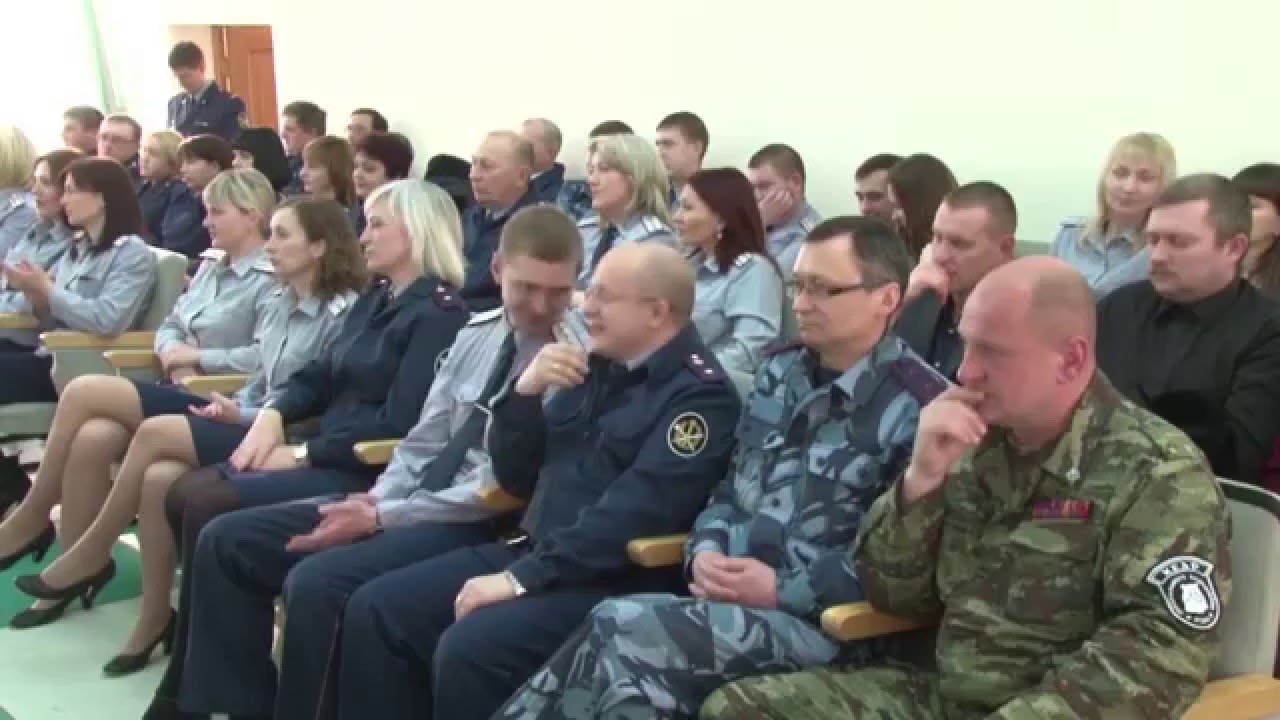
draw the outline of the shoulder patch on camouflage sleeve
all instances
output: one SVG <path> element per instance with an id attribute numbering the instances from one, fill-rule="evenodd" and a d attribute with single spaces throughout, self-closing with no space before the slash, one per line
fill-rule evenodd
<path id="1" fill-rule="evenodd" d="M 708 382 L 716 380 L 721 380 L 725 378 L 723 371 L 713 362 L 700 353 L 692 352 L 686 358 L 686 365 L 701 381 Z"/>
<path id="2" fill-rule="evenodd" d="M 905 389 L 914 397 L 921 406 L 927 404 L 948 388 L 948 382 L 931 367 L 913 356 L 908 355 L 897 358 L 889 363 L 889 372 L 898 382 Z"/>
<path id="3" fill-rule="evenodd" d="M 1212 575 L 1214 564 L 1197 557 L 1185 555 L 1163 560 L 1151 568 L 1146 577 L 1147 582 L 1156 587 L 1172 617 L 1182 624 L 1193 629 L 1204 631 L 1211 630 L 1218 624 L 1221 613 L 1221 603 Z"/>

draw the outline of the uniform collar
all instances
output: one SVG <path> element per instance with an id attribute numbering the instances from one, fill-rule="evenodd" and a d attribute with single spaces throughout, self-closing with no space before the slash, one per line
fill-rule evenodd
<path id="1" fill-rule="evenodd" d="M 260 246 L 252 251 L 242 256 L 233 262 L 227 263 L 228 256 L 224 255 L 223 259 L 223 263 L 228 265 L 233 273 L 238 277 L 244 277 L 253 269 L 265 261 L 265 249 Z"/>
<path id="2" fill-rule="evenodd" d="M 1248 282 L 1240 278 L 1236 278 L 1220 291 L 1202 299 L 1186 303 L 1178 303 L 1166 299 L 1157 293 L 1156 317 L 1165 317 L 1180 310 L 1188 312 L 1201 322 L 1210 324 L 1220 318 L 1247 288 Z"/>
<path id="3" fill-rule="evenodd" d="M 852 366 L 837 377 L 831 386 L 858 405 L 865 403 L 877 389 L 887 373 L 887 365 L 903 356 L 906 345 L 891 333 L 887 333 L 861 358 Z M 807 373 L 806 377 L 812 378 L 819 362 L 818 354 L 807 347 L 803 350 Z"/>
<path id="4" fill-rule="evenodd" d="M 1043 471 L 1071 485 L 1080 480 L 1080 469 L 1086 447 L 1091 446 L 1093 437 L 1104 432 L 1115 410 L 1123 405 L 1124 399 L 1099 370 L 1094 375 L 1078 403 L 1063 433 L 1050 444 L 1031 454 L 1039 458 L 1038 466 Z M 1007 457 L 1013 458 L 1027 455 L 1018 448 L 1013 432 L 1001 427 L 996 440 L 1003 448 Z"/>
<path id="5" fill-rule="evenodd" d="M 206 82 L 202 88 L 194 93 L 188 93 L 188 96 L 193 100 L 198 102 L 203 100 L 209 93 L 216 84 L 214 80 L 211 79 L 206 81 Z"/>
<path id="6" fill-rule="evenodd" d="M 285 286 L 284 292 L 287 293 L 293 302 L 294 308 L 311 318 L 315 318 L 321 311 L 323 304 L 321 300 L 314 294 L 300 300 L 293 288 Z"/>
<path id="7" fill-rule="evenodd" d="M 807 201 L 802 198 L 795 209 L 789 216 L 766 228 L 766 232 L 773 232 L 777 230 L 799 224 L 803 218 L 811 212 L 812 208 Z"/>
<path id="8" fill-rule="evenodd" d="M 704 355 L 708 354 L 692 324 L 688 324 L 683 328 L 665 344 L 645 357 L 633 359 L 625 363 L 611 360 L 598 355 L 591 355 L 591 363 L 598 368 L 609 366 L 651 386 L 660 385 L 694 360 L 695 355 L 700 363 L 706 362 Z"/>

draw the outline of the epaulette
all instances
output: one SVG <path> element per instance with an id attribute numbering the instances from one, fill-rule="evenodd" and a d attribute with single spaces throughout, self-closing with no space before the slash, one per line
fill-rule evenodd
<path id="1" fill-rule="evenodd" d="M 741 268 L 754 261 L 755 253 L 747 252 L 742 252 L 734 259 L 733 264 L 734 267 Z"/>
<path id="2" fill-rule="evenodd" d="M 771 357 L 785 352 L 803 347 L 803 342 L 799 340 L 790 340 L 786 341 L 779 341 L 765 347 L 762 352 L 764 357 Z"/>
<path id="3" fill-rule="evenodd" d="M 466 309 L 466 304 L 461 298 L 456 291 L 443 285 L 437 285 L 433 293 L 433 299 L 437 306 L 442 309 Z"/>
<path id="4" fill-rule="evenodd" d="M 889 362 L 889 372 L 905 390 L 913 396 L 921 406 L 926 405 L 948 388 L 949 382 L 926 363 L 914 356 L 905 355 Z"/>
<path id="5" fill-rule="evenodd" d="M 818 220 L 810 215 L 806 214 L 800 219 L 799 226 L 807 235 L 818 225 Z"/>
<path id="6" fill-rule="evenodd" d="M 724 373 L 717 364 L 697 352 L 693 352 L 688 354 L 685 360 L 688 368 L 703 382 L 709 382 L 718 380 L 722 380 L 726 377 Z"/>
<path id="7" fill-rule="evenodd" d="M 286 286 L 282 285 L 276 285 L 270 290 L 269 295 L 272 298 L 277 298 L 282 296 L 286 291 Z"/>
<path id="8" fill-rule="evenodd" d="M 251 269 L 261 272 L 274 275 L 275 273 L 275 267 L 268 258 L 264 255 L 254 262 Z"/>
<path id="9" fill-rule="evenodd" d="M 469 326 L 476 326 L 490 323 L 503 317 L 504 308 L 500 306 L 493 309 L 473 314 L 467 324 Z"/>
<path id="10" fill-rule="evenodd" d="M 591 212 L 577 221 L 577 226 L 582 228 L 598 226 L 600 221 L 599 215 L 595 212 Z"/>
<path id="11" fill-rule="evenodd" d="M 17 209 L 26 203 L 25 202 L 24 198 L 20 195 L 15 194 L 10 198 L 7 209 L 11 211 Z"/>
<path id="12" fill-rule="evenodd" d="M 667 233 L 671 232 L 670 228 L 660 219 L 655 216 L 647 215 L 642 218 L 638 226 L 642 238 L 646 238 L 661 233 Z"/>
<path id="13" fill-rule="evenodd" d="M 1088 217 L 1078 216 L 1074 216 L 1064 219 L 1061 223 L 1062 228 L 1072 228 L 1083 227 L 1087 225 L 1089 221 Z"/>
<path id="14" fill-rule="evenodd" d="M 328 302 L 327 307 L 330 313 L 336 317 L 341 315 L 354 301 L 357 296 L 355 293 L 345 293 L 334 297 Z"/>
<path id="15" fill-rule="evenodd" d="M 204 259 L 208 259 L 218 261 L 222 260 L 226 255 L 225 251 L 220 249 L 211 247 L 201 252 L 198 257 Z"/>

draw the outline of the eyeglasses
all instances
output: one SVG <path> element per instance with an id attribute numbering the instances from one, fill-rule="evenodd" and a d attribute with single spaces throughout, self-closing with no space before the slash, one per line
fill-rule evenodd
<path id="1" fill-rule="evenodd" d="M 869 290 L 879 288 L 881 283 L 869 283 L 865 281 L 853 284 L 843 285 L 836 285 L 814 280 L 792 279 L 785 284 L 789 296 L 795 297 L 802 293 L 813 299 L 826 300 L 836 296 L 862 290 Z"/>

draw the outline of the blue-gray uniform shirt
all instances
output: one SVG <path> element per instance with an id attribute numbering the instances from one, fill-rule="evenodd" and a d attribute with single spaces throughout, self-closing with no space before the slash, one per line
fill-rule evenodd
<path id="1" fill-rule="evenodd" d="M 159 354 L 175 343 L 182 343 L 200 350 L 200 368 L 209 373 L 251 373 L 258 368 L 260 354 L 254 343 L 255 329 L 271 301 L 271 291 L 276 287 L 274 269 L 260 247 L 229 264 L 223 250 L 211 249 L 202 254 L 204 260 L 187 289 L 156 333 L 155 350 Z"/>
<path id="2" fill-rule="evenodd" d="M 769 253 L 774 257 L 786 278 L 790 279 L 803 240 L 822 220 L 820 213 L 809 202 L 804 202 L 790 217 L 766 229 L 766 246 Z"/>
<path id="3" fill-rule="evenodd" d="M 144 312 L 157 283 L 157 260 L 145 241 L 137 236 L 122 236 L 101 252 L 90 252 L 88 240 L 82 234 L 56 263 L 51 272 L 53 287 L 46 306 L 35 310 L 24 294 L 19 292 L 3 292 L 5 303 L 0 312 L 35 313 L 40 325 L 37 330 L 6 330 L 3 336 L 23 345 L 37 347 L 39 332 L 66 329 L 106 336 L 113 336 L 135 328 Z"/>
<path id="4" fill-rule="evenodd" d="M 426 469 L 474 412 L 485 412 L 476 405 L 488 384 L 503 343 L 512 331 L 502 307 L 476 315 L 458 334 L 437 374 L 417 424 L 398 445 L 391 461 L 370 492 L 378 500 L 378 513 L 383 527 L 403 526 L 424 522 L 459 523 L 479 521 L 495 515 L 479 499 L 479 491 L 483 486 L 496 484 L 491 459 L 482 441 L 470 448 L 450 487 L 434 492 L 421 487 Z M 517 378 L 543 345 L 545 341 L 516 335 L 516 359 L 507 378 Z"/>
<path id="5" fill-rule="evenodd" d="M 722 268 L 714 258 L 696 250 L 689 257 L 695 268 L 696 296 L 692 320 L 699 333 L 726 371 L 754 375 L 766 347 L 777 342 L 781 331 L 781 316 L 785 293 L 781 277 L 769 259 L 753 253 L 742 253 L 728 268 Z"/>
<path id="6" fill-rule="evenodd" d="M 618 226 L 618 235 L 610 249 L 628 242 L 656 241 L 665 243 L 673 247 L 678 247 L 678 241 L 674 233 L 667 223 L 654 215 L 634 214 Z M 594 261 L 598 246 L 607 231 L 607 227 L 597 213 L 593 212 L 579 222 L 578 227 L 583 242 L 584 254 L 583 268 L 578 279 L 578 288 L 583 291 L 589 286 L 591 277 L 595 270 Z"/>
<path id="7" fill-rule="evenodd" d="M 21 188 L 8 188 L 0 190 L 0 257 L 4 257 L 7 253 L 39 219 L 34 206 L 34 201 L 26 190 Z"/>
<path id="8" fill-rule="evenodd" d="M 13 246 L 2 256 L 5 263 L 13 266 L 25 261 L 49 272 L 66 251 L 72 239 L 73 233 L 70 227 L 57 220 L 39 220 L 25 232 Z M 0 275 L 0 290 L 7 290 L 7 279 Z"/>
<path id="9" fill-rule="evenodd" d="M 716 551 L 731 557 L 755 557 L 777 571 L 779 609 L 798 617 L 814 620 L 825 607 L 865 599 L 849 553 L 865 513 L 909 461 L 921 408 L 946 386 L 946 381 L 893 334 L 887 334 L 871 351 L 843 374 L 820 370 L 816 353 L 796 343 L 772 350 L 756 375 L 754 392 L 738 425 L 734 472 L 718 485 L 707 508 L 698 517 L 686 546 L 686 565 L 700 552 Z"/>
<path id="10" fill-rule="evenodd" d="M 1146 279 L 1149 273 L 1149 250 L 1137 245 L 1139 231 L 1101 238 L 1091 231 L 1089 219 L 1076 217 L 1064 220 L 1051 246 L 1051 254 L 1066 261 L 1084 276 L 1090 287 L 1095 299 L 1100 299 L 1119 287 Z"/>
<path id="11" fill-rule="evenodd" d="M 260 355 L 260 365 L 249 381 L 236 395 L 243 424 L 251 424 L 259 409 L 273 399 L 273 391 L 313 358 L 325 352 L 336 337 L 349 311 L 359 296 L 354 290 L 323 301 L 313 295 L 300 301 L 292 288 L 277 286 L 270 294 L 270 301 L 255 331 L 254 343 Z"/>

